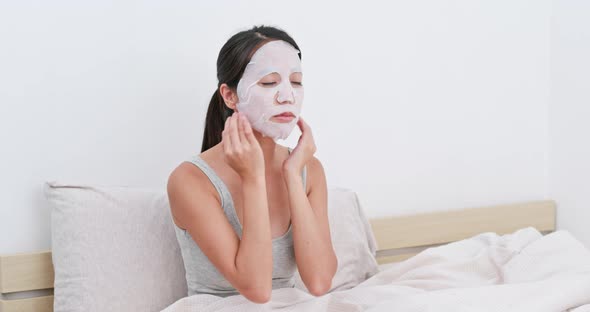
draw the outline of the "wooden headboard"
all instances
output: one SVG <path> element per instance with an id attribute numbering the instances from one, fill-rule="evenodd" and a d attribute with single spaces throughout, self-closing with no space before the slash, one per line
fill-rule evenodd
<path id="1" fill-rule="evenodd" d="M 501 235 L 511 233 L 519 229 L 531 226 L 544 234 L 555 231 L 556 217 L 556 204 L 552 199 L 519 203 L 484 207 L 453 210 L 384 218 L 371 219 L 370 223 L 378 245 L 377 260 L 379 264 L 404 260 L 427 248 L 465 239 L 484 232 L 494 232 Z"/>
<path id="2" fill-rule="evenodd" d="M 508 234 L 522 228 L 531 226 L 543 233 L 555 231 L 556 215 L 556 203 L 551 200 L 542 200 L 529 202 L 435 212 L 383 218 L 375 218 L 370 221 L 378 246 L 377 261 L 381 264 L 404 260 L 427 248 L 465 239 L 484 232 L 494 232 L 500 234 Z M 6 255 L 0 255 L 0 312 L 44 312 L 53 311 L 53 291 L 54 273 L 50 250 L 41 252 Z M 35 297 L 22 296 L 33 290 L 44 290 L 50 293 Z"/>

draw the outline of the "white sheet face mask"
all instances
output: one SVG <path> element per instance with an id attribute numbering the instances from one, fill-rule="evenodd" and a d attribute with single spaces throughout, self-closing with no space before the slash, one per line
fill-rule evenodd
<path id="1" fill-rule="evenodd" d="M 264 44 L 254 53 L 243 74 L 237 86 L 238 103 L 236 105 L 239 112 L 245 114 L 252 126 L 264 136 L 270 137 L 274 140 L 287 138 L 298 122 L 304 93 L 303 86 L 291 82 L 291 74 L 297 72 L 302 73 L 301 62 L 298 56 L 299 51 L 285 41 L 275 40 Z M 282 123 L 271 117 L 286 112 L 291 112 L 295 117 L 290 122 Z M 270 73 L 277 73 L 280 79 L 267 80 L 275 83 L 267 86 L 257 84 L 261 79 Z"/>

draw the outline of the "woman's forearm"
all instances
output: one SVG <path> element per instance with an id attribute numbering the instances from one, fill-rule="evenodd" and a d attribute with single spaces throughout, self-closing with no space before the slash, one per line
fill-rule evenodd
<path id="1" fill-rule="evenodd" d="M 330 289 L 332 280 L 337 268 L 337 261 L 330 238 L 326 236 L 322 230 L 318 220 L 310 204 L 302 184 L 302 177 L 297 173 L 286 173 L 285 178 L 287 185 L 290 205 L 295 255 L 298 269 L 302 279 L 310 292 L 320 295 Z"/>
<path id="2" fill-rule="evenodd" d="M 243 192 L 243 220 L 242 237 L 238 249 L 236 257 L 236 269 L 243 278 L 242 280 L 250 287 L 255 288 L 263 292 L 272 291 L 272 272 L 273 266 L 271 233 L 267 199 L 265 178 L 263 176 L 254 178 L 246 179 L 242 180 Z"/>

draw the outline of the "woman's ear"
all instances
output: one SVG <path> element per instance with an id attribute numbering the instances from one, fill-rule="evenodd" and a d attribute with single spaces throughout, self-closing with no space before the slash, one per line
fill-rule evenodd
<path id="1" fill-rule="evenodd" d="M 237 96 L 235 92 L 231 90 L 229 86 L 225 83 L 221 85 L 220 84 L 219 91 L 227 107 L 235 111 L 237 102 Z"/>

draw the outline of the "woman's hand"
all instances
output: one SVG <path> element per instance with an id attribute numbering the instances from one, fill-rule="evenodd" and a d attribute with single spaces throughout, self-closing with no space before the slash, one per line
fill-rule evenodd
<path id="1" fill-rule="evenodd" d="M 225 161 L 239 174 L 242 179 L 259 178 L 264 178 L 265 174 L 264 158 L 262 150 L 257 140 L 254 135 L 250 124 L 245 115 L 236 112 L 226 119 L 225 125 L 222 134 L 222 144 L 224 152 Z"/>
<path id="2" fill-rule="evenodd" d="M 300 117 L 297 124 L 300 129 L 302 133 L 298 141 L 297 145 L 286 160 L 283 163 L 282 169 L 284 174 L 295 174 L 299 175 L 305 165 L 308 161 L 312 159 L 313 155 L 316 151 L 316 146 L 312 134 L 311 129 L 307 123 Z"/>

